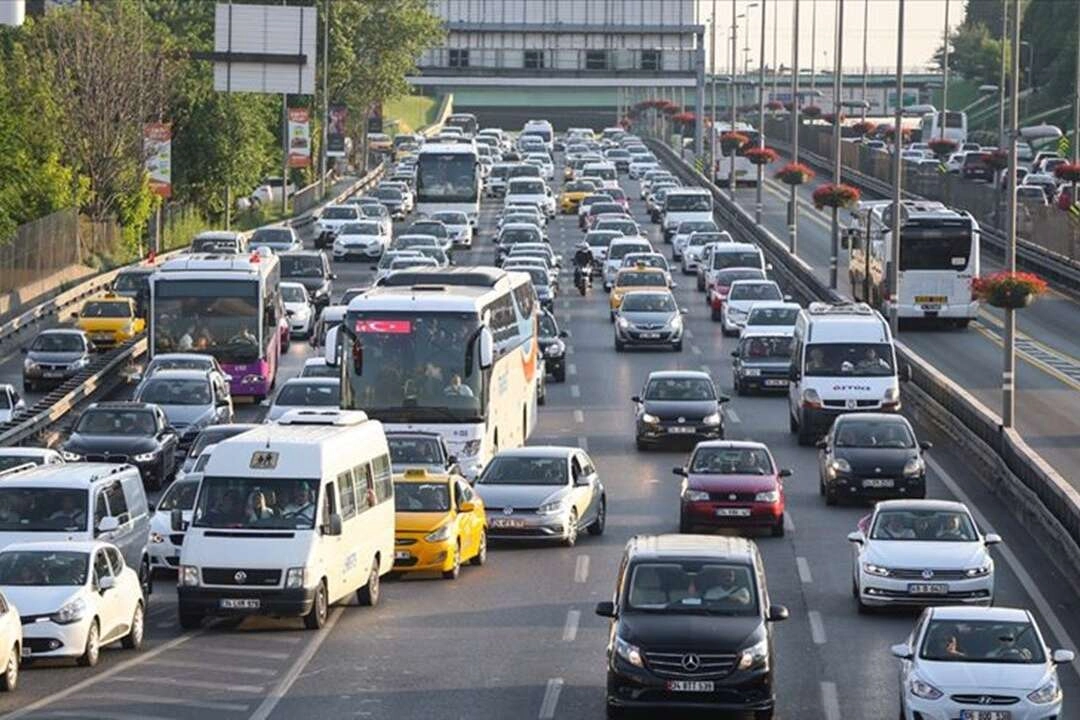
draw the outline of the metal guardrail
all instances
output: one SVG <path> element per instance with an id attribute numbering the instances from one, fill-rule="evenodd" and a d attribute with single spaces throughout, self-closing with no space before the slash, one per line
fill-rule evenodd
<path id="1" fill-rule="evenodd" d="M 899 340 L 896 344 L 901 366 L 910 367 L 915 394 L 923 394 L 945 412 L 939 413 L 942 424 L 949 426 L 950 434 L 971 446 L 976 442 L 996 459 L 994 484 L 1004 487 L 1010 497 L 1023 504 L 1028 515 L 1039 520 L 1046 531 L 1058 541 L 1059 549 L 1074 570 L 1080 567 L 1080 494 L 1012 429 L 1002 429 L 1000 418 L 961 387 L 938 371 Z M 819 300 L 834 302 L 848 300 L 822 282 L 807 263 L 789 253 L 783 242 L 753 220 L 751 215 L 734 203 L 713 184 L 664 144 L 649 139 L 646 144 L 685 182 L 708 188 L 714 197 L 717 218 L 736 238 L 759 245 L 773 266 L 773 274 L 802 301 Z"/>

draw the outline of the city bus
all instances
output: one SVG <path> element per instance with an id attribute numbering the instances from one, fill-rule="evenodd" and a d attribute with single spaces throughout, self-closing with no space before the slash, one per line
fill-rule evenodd
<path id="1" fill-rule="evenodd" d="M 473 113 L 454 113 L 449 115 L 445 122 L 446 126 L 459 128 L 465 136 L 470 137 L 474 136 L 477 132 L 478 128 L 478 119 Z"/>
<path id="2" fill-rule="evenodd" d="M 965 327 L 978 314 L 978 302 L 972 299 L 970 283 L 980 272 L 980 235 L 978 223 L 968 212 L 949 208 L 938 202 L 904 200 L 902 204 L 902 225 L 900 254 L 898 313 L 900 318 L 944 321 L 957 327 Z M 849 253 L 849 277 L 854 298 L 888 313 L 888 272 L 893 239 L 891 201 L 861 201 L 853 215 L 846 239 Z M 866 251 L 867 227 L 869 230 L 869 255 Z"/>
<path id="3" fill-rule="evenodd" d="M 351 300 L 344 324 L 326 340 L 327 363 L 343 362 L 342 408 L 362 410 L 371 418 L 382 422 L 388 431 L 421 431 L 441 434 L 466 476 L 474 479 L 498 450 L 523 446 L 537 424 L 537 389 L 542 380 L 537 328 L 539 303 L 528 275 L 483 267 L 453 267 L 409 270 L 389 276 L 383 284 Z"/>
<path id="4" fill-rule="evenodd" d="M 149 353 L 151 358 L 160 353 L 181 352 L 201 352 L 215 357 L 229 376 L 232 395 L 253 396 L 258 402 L 270 393 L 275 381 L 281 347 L 281 324 L 284 308 L 280 292 L 279 258 L 268 251 L 256 251 L 248 255 L 184 255 L 164 262 L 150 278 L 150 314 Z"/>
<path id="5" fill-rule="evenodd" d="M 418 152 L 416 183 L 416 211 L 420 214 L 429 216 L 441 211 L 464 211 L 475 229 L 479 213 L 481 188 L 481 175 L 477 150 L 473 143 L 440 143 L 425 144 Z"/>
<path id="6" fill-rule="evenodd" d="M 920 123 L 920 130 L 921 142 L 927 143 L 942 136 L 942 123 L 944 120 L 944 137 L 954 141 L 959 145 L 967 142 L 968 127 L 967 114 L 962 111 L 935 111 L 923 114 Z"/>
<path id="7" fill-rule="evenodd" d="M 757 169 L 745 156 L 745 151 L 758 146 L 760 139 L 760 134 L 752 125 L 742 122 L 737 122 L 734 131 L 747 137 L 748 141 L 743 147 L 734 151 L 734 165 L 736 184 L 757 186 Z M 715 183 L 722 187 L 728 185 L 732 167 L 732 154 L 725 155 L 720 151 L 719 138 L 731 128 L 730 123 L 717 123 L 716 140 L 718 144 L 717 163 L 715 170 Z"/>

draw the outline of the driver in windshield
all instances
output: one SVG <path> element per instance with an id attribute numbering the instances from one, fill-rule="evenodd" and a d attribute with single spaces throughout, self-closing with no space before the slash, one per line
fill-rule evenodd
<path id="1" fill-rule="evenodd" d="M 467 386 L 462 384 L 461 375 L 455 374 L 451 376 L 450 384 L 443 390 L 444 395 L 464 397 L 473 397 L 474 395 L 471 389 Z"/>
<path id="2" fill-rule="evenodd" d="M 701 598 L 707 602 L 725 602 L 745 606 L 750 604 L 752 598 L 749 589 L 738 581 L 735 570 L 729 568 L 707 568 L 700 576 L 702 587 Z"/>
<path id="3" fill-rule="evenodd" d="M 296 486 L 290 499 L 281 510 L 281 515 L 296 515 L 305 514 L 309 515 L 314 506 L 310 489 L 306 483 L 301 483 Z"/>
<path id="4" fill-rule="evenodd" d="M 936 534 L 937 539 L 948 540 L 963 540 L 968 539 L 963 529 L 959 515 L 949 515 L 939 528 Z"/>
<path id="5" fill-rule="evenodd" d="M 889 367 L 885 360 L 879 357 L 875 348 L 869 347 L 864 351 L 863 358 L 858 362 L 857 366 L 859 370 L 888 370 Z"/>
<path id="6" fill-rule="evenodd" d="M 886 520 L 883 530 L 886 539 L 916 539 L 915 531 L 904 522 L 898 515 L 893 515 Z"/>
<path id="7" fill-rule="evenodd" d="M 74 498 L 69 495 L 65 495 L 62 499 L 60 508 L 50 515 L 49 519 L 56 521 L 66 521 L 72 525 L 82 525 L 85 521 L 85 515 L 83 511 L 76 506 Z"/>
<path id="8" fill-rule="evenodd" d="M 820 348 L 814 348 L 810 350 L 806 365 L 808 372 L 823 371 L 825 368 L 825 358 L 824 351 Z"/>

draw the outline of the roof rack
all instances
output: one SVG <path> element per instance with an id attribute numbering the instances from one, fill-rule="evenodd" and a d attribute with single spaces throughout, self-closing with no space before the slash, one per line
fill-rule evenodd
<path id="1" fill-rule="evenodd" d="M 0 470 L 0 478 L 3 478 L 29 470 L 38 467 L 36 463 L 30 462 L 26 462 L 4 470 Z"/>
<path id="2" fill-rule="evenodd" d="M 868 304 L 861 302 L 845 302 L 833 304 L 821 302 L 813 302 L 808 306 L 807 311 L 812 315 L 849 315 L 872 316 L 875 312 Z"/>
<path id="3" fill-rule="evenodd" d="M 279 425 L 306 425 L 335 426 L 353 426 L 362 424 L 368 421 L 368 415 L 361 411 L 354 411 L 335 409 L 312 410 L 308 409 L 295 409 L 287 412 L 275 422 Z"/>

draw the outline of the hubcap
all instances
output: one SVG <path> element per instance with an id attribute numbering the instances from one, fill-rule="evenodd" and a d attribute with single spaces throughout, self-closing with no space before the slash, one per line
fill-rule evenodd
<path id="1" fill-rule="evenodd" d="M 137 642 L 141 641 L 143 633 L 144 623 L 144 612 L 141 606 L 136 609 L 135 617 L 133 623 L 133 639 Z"/>
<path id="2" fill-rule="evenodd" d="M 370 591 L 370 595 L 373 600 L 378 597 L 380 580 L 378 573 L 378 568 L 374 567 L 369 581 Z"/>

